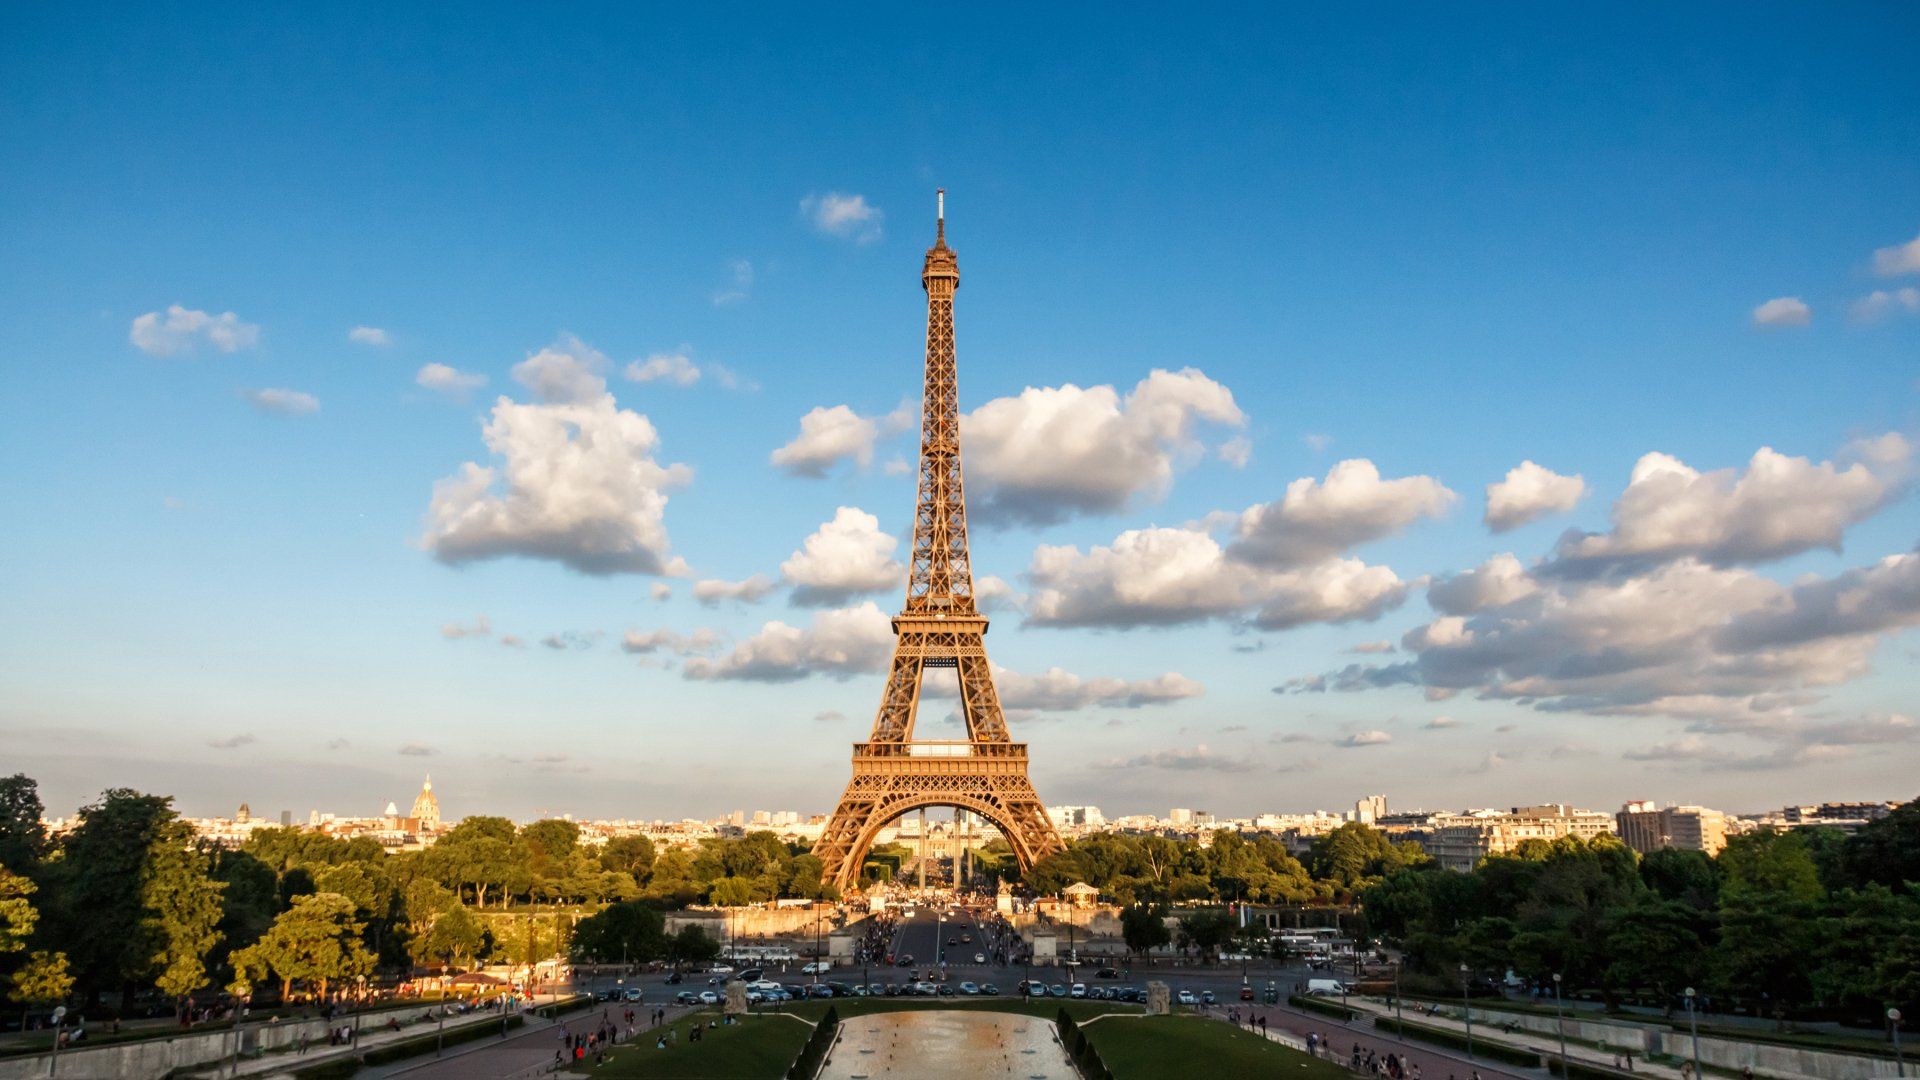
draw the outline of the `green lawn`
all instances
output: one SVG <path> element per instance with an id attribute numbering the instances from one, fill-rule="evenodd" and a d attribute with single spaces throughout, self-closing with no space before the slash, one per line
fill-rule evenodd
<path id="1" fill-rule="evenodd" d="M 813 1029 L 795 1018 L 769 1014 L 753 1016 L 740 1024 L 707 1029 L 700 1041 L 688 1041 L 690 1025 L 717 1018 L 717 1012 L 706 1011 L 669 1025 L 678 1036 L 666 1050 L 654 1047 L 657 1030 L 638 1034 L 633 1042 L 614 1049 L 606 1066 L 594 1067 L 590 1058 L 585 1069 L 597 1077 L 631 1077 L 652 1080 L 734 1080 L 782 1077 L 799 1053 Z"/>
<path id="2" fill-rule="evenodd" d="M 1194 1075 L 1203 1062 L 1208 1080 L 1231 1080 L 1235 1078 L 1297 1078 L 1301 1080 L 1352 1080 L 1348 1071 L 1330 1062 L 1319 1060 L 1226 1023 L 1189 1016 L 1111 1018 L 1080 1027 L 1116 1080 L 1154 1080 L 1165 1077 Z"/>

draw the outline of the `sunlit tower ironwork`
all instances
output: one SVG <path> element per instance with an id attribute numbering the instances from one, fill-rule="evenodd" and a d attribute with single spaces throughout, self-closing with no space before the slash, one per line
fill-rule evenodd
<path id="1" fill-rule="evenodd" d="M 880 830 L 903 814 L 927 806 L 952 806 L 981 816 L 1002 832 L 1022 870 L 1063 846 L 1029 779 L 1027 745 L 1010 741 L 984 645 L 989 620 L 977 609 L 970 563 L 961 458 L 953 305 L 959 278 L 957 256 L 944 237 L 944 194 L 940 192 L 935 245 L 926 253 L 922 274 L 928 309 L 920 460 L 911 566 L 904 608 L 892 621 L 897 642 L 869 741 L 854 744 L 852 778 L 813 851 L 824 863 L 824 876 L 844 892 L 856 884 L 865 858 Z M 929 668 L 955 668 L 967 738 L 963 741 L 916 741 L 913 735 L 924 675 Z"/>

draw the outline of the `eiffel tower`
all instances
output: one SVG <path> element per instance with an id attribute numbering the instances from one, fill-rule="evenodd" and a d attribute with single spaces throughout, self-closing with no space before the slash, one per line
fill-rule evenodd
<path id="1" fill-rule="evenodd" d="M 939 196 L 936 243 L 925 255 L 921 282 L 929 298 L 919 479 L 911 567 L 904 609 L 892 622 L 897 641 L 870 740 L 853 745 L 852 778 L 813 852 L 824 862 L 823 878 L 846 892 L 857 884 L 864 859 L 880 830 L 910 810 L 947 805 L 975 813 L 993 824 L 1008 842 L 1022 870 L 1063 846 L 1029 779 L 1027 745 L 1010 741 L 984 645 L 989 620 L 976 607 L 969 556 L 961 464 L 953 302 L 959 279 L 956 253 L 945 244 L 943 190 Z M 930 668 L 956 668 L 967 737 L 965 741 L 926 741 L 913 738 L 924 673 Z"/>

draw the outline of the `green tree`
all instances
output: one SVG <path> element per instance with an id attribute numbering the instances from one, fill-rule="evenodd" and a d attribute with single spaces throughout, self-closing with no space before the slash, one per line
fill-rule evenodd
<path id="1" fill-rule="evenodd" d="M 1807 904 L 1819 902 L 1825 895 L 1809 843 L 1800 832 L 1763 829 L 1731 839 L 1716 861 L 1722 876 L 1722 895 L 1729 902 L 1761 900 Z"/>
<path id="2" fill-rule="evenodd" d="M 1178 937 L 1182 950 L 1193 949 L 1205 954 L 1216 952 L 1223 946 L 1233 939 L 1237 925 L 1234 917 L 1223 911 L 1202 911 L 1182 916 L 1178 921 Z"/>
<path id="3" fill-rule="evenodd" d="M 1845 880 L 1834 883 L 1860 886 L 1877 883 L 1890 889 L 1911 891 L 1920 886 L 1920 798 L 1895 808 L 1886 818 L 1865 824 L 1844 842 L 1839 861 Z"/>
<path id="4" fill-rule="evenodd" d="M 24 876 L 0 867 L 0 956 L 24 950 L 38 922 L 39 917 L 31 899 L 37 888 L 33 882 Z"/>
<path id="5" fill-rule="evenodd" d="M 468 909 L 457 900 L 453 900 L 433 923 L 425 939 L 423 954 L 440 959 L 448 965 L 462 967 L 479 954 L 485 942 L 485 931 Z"/>
<path id="6" fill-rule="evenodd" d="M 1611 996 L 1649 988 L 1670 1012 L 1674 996 L 1682 987 L 1702 984 L 1706 973 L 1707 949 L 1703 934 L 1703 913 L 1687 904 L 1651 893 L 1642 895 L 1628 906 L 1610 912 L 1603 918 L 1605 954 L 1610 960 L 1602 976 Z"/>
<path id="7" fill-rule="evenodd" d="M 48 894 L 54 900 L 43 908 L 50 941 L 67 954 L 76 981 L 93 1005 L 105 989 L 120 989 L 127 994 L 153 974 L 154 959 L 166 945 L 157 935 L 160 926 L 141 894 L 156 847 L 177 819 L 169 798 L 112 788 L 97 802 L 79 809 L 77 826 L 63 839 L 59 857 L 48 862 Z"/>
<path id="8" fill-rule="evenodd" d="M 572 953 L 577 959 L 599 962 L 625 961 L 634 962 L 656 959 L 665 954 L 667 946 L 664 917 L 658 909 L 641 902 L 625 902 L 610 905 L 594 915 L 582 920 L 575 926 L 572 943 Z"/>
<path id="9" fill-rule="evenodd" d="M 218 925 L 223 915 L 222 900 L 224 885 L 213 877 L 211 856 L 195 844 L 191 827 L 176 820 L 163 827 L 152 846 L 140 895 L 147 939 L 155 946 L 150 965 L 157 970 L 156 987 L 175 1001 L 177 1014 L 180 1003 L 207 982 L 206 959 L 221 940 Z"/>
<path id="10" fill-rule="evenodd" d="M 66 1000 L 73 992 L 74 980 L 70 972 L 66 955 L 60 952 L 37 950 L 29 955 L 25 964 L 12 975 L 10 997 L 25 1009 L 54 1006 Z"/>
<path id="11" fill-rule="evenodd" d="M 720 944 L 702 928 L 696 925 L 685 925 L 669 939 L 668 952 L 670 958 L 678 963 L 697 963 L 713 959 L 719 955 Z"/>
<path id="12" fill-rule="evenodd" d="M 1354 894 L 1397 869 L 1415 865 L 1427 860 L 1423 850 L 1415 843 L 1394 844 L 1381 832 L 1362 822 L 1348 822 L 1329 833 L 1315 839 L 1310 854 L 1310 867 L 1314 877 L 1327 882 L 1342 893 Z"/>
<path id="13" fill-rule="evenodd" d="M 362 977 L 372 971 L 373 957 L 359 937 L 365 925 L 356 919 L 353 901 L 337 894 L 317 893 L 298 898 L 258 942 L 233 954 L 233 964 L 242 981 L 252 983 L 270 973 L 280 980 L 284 997 L 296 982 L 312 985 L 323 998 L 332 981 Z"/>
<path id="14" fill-rule="evenodd" d="M 1124 908 L 1121 913 L 1122 936 L 1130 953 L 1145 954 L 1156 948 L 1163 948 L 1172 942 L 1172 932 L 1168 927 L 1164 910 L 1136 904 Z"/>
<path id="15" fill-rule="evenodd" d="M 636 882 L 644 882 L 651 871 L 656 858 L 656 850 L 651 840 L 643 835 L 611 837 L 600 847 L 597 858 L 602 869 L 612 872 L 630 874 Z"/>
<path id="16" fill-rule="evenodd" d="M 1640 875 L 1645 885 L 1663 899 L 1679 902 L 1700 911 L 1713 911 L 1719 904 L 1720 872 L 1712 859 L 1703 851 L 1666 848 L 1647 853 L 1640 860 Z"/>
<path id="17" fill-rule="evenodd" d="M 44 807 L 39 796 L 36 782 L 22 773 L 0 779 L 0 869 L 10 869 L 19 873 L 30 873 L 49 852 L 49 842 L 43 823 Z"/>

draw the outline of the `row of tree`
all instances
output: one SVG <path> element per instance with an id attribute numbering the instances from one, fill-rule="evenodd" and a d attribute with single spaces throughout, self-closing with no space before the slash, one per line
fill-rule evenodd
<path id="1" fill-rule="evenodd" d="M 529 964 L 567 951 L 573 922 L 604 907 L 660 911 L 702 902 L 742 904 L 788 897 L 831 897 L 817 858 L 766 833 L 706 841 L 695 850 L 657 851 L 644 836 L 623 837 L 590 846 L 572 821 L 546 820 L 519 827 L 501 817 L 468 818 L 425 850 L 391 853 L 370 838 L 342 839 L 294 828 L 259 828 L 236 850 L 200 842 L 165 797 L 116 788 L 77 812 L 73 827 L 56 838 L 47 834 L 35 781 L 18 775 L 0 780 L 0 988 L 22 1006 L 48 1006 L 78 995 L 93 1007 L 109 992 L 128 1000 L 151 992 L 177 1004 L 207 988 L 245 994 L 262 985 L 323 995 L 373 975 L 494 960 Z M 704 948 L 691 937 L 677 946 L 634 951 L 635 960 Z"/>
<path id="2" fill-rule="evenodd" d="M 1215 831 L 1206 841 L 1117 833 L 1096 834 L 1072 841 L 1065 850 L 1040 860 L 1025 876 L 1025 882 L 1038 894 L 1056 894 L 1075 881 L 1089 883 L 1118 904 L 1160 906 L 1201 902 L 1314 905 L 1344 903 L 1388 873 L 1426 861 L 1418 844 L 1390 842 L 1383 834 L 1363 824 L 1350 823 L 1316 839 L 1305 861 L 1295 858 L 1277 838 L 1262 834 L 1248 836 L 1226 829 Z"/>
<path id="3" fill-rule="evenodd" d="M 1894 1004 L 1910 1010 L 1920 1002 L 1920 801 L 1847 835 L 1828 829 L 1762 830 L 1735 838 L 1713 859 L 1699 851 L 1663 850 L 1640 857 L 1611 836 L 1524 842 L 1514 853 L 1487 858 L 1470 874 L 1420 864 L 1389 873 L 1361 895 L 1369 928 L 1404 950 L 1410 970 L 1458 993 L 1461 967 L 1474 979 L 1500 978 L 1510 971 L 1544 986 L 1558 973 L 1567 992 L 1595 994 L 1612 1004 L 1635 999 L 1672 1006 L 1688 986 L 1724 1007 L 1779 1017 L 1816 1013 L 1872 1018 Z"/>

